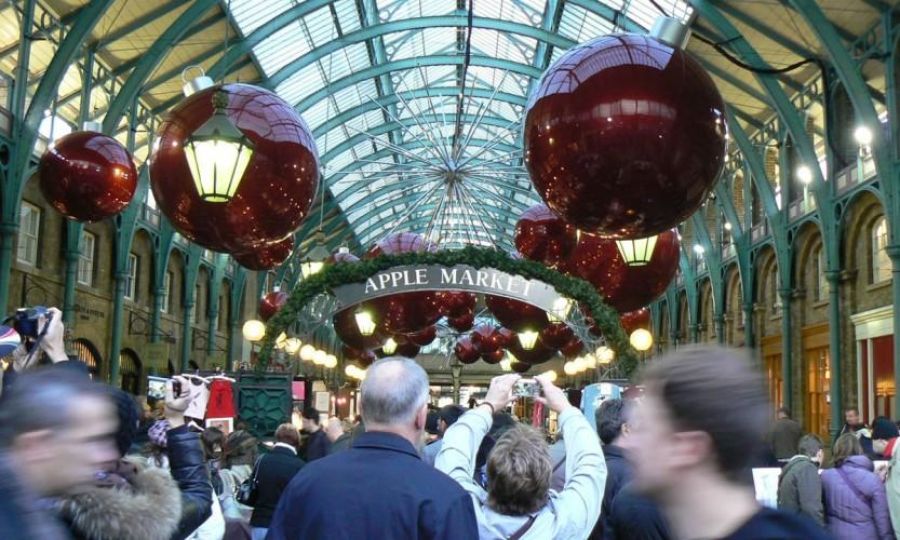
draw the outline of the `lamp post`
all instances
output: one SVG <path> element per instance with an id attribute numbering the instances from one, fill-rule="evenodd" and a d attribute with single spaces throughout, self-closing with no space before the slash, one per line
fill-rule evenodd
<path id="1" fill-rule="evenodd" d="M 616 244 L 623 259 L 628 266 L 645 266 L 650 262 L 659 236 L 655 235 L 650 237 L 642 238 L 616 240 Z"/>
<path id="2" fill-rule="evenodd" d="M 644 360 L 646 351 L 650 349 L 653 345 L 653 338 L 651 333 L 647 330 L 643 328 L 638 328 L 631 333 L 629 340 L 633 348 L 640 352 L 642 361 Z"/>

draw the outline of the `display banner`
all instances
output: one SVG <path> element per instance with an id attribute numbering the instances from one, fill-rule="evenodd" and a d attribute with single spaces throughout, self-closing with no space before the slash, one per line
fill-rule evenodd
<path id="1" fill-rule="evenodd" d="M 537 280 L 528 279 L 491 268 L 478 269 L 465 265 L 449 267 L 439 265 L 396 266 L 371 276 L 365 282 L 342 285 L 333 289 L 333 293 L 341 308 L 357 304 L 366 300 L 408 292 L 450 290 L 497 295 L 523 301 L 552 313 L 558 309 L 559 303 L 563 299 L 552 286 Z"/>

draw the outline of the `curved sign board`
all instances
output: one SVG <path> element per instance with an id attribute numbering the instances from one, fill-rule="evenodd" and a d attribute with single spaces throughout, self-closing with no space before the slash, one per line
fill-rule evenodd
<path id="1" fill-rule="evenodd" d="M 568 300 L 560 295 L 553 287 L 543 282 L 508 273 L 492 268 L 477 269 L 466 265 L 458 265 L 450 267 L 438 265 L 396 266 L 375 274 L 362 283 L 346 284 L 333 289 L 333 293 L 341 309 L 372 299 L 402 293 L 420 291 L 463 291 L 507 297 L 533 305 L 553 314 L 559 310 L 560 303 L 567 304 Z"/>

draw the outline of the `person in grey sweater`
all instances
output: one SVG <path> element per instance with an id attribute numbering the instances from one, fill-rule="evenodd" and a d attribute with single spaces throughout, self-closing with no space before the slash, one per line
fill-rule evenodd
<path id="1" fill-rule="evenodd" d="M 799 453 L 791 458 L 783 470 L 779 479 L 778 496 L 778 508 L 786 511 L 806 515 L 823 527 L 825 523 L 822 490 L 822 483 L 817 469 L 823 458 L 823 443 L 817 435 L 808 434 L 801 438 L 799 444 Z"/>
<path id="2" fill-rule="evenodd" d="M 481 540 L 503 540 L 514 538 L 518 540 L 583 539 L 589 535 L 599 516 L 606 477 L 606 466 L 597 436 L 580 411 L 569 403 L 564 393 L 543 376 L 536 377 L 542 388 L 542 396 L 537 398 L 558 414 L 559 423 L 565 443 L 566 464 L 565 485 L 560 493 L 550 489 L 552 466 L 547 444 L 540 433 L 526 426 L 515 426 L 499 438 L 489 456 L 487 465 L 488 487 L 487 492 L 472 480 L 477 451 L 483 438 L 492 425 L 492 412 L 504 409 L 512 399 L 512 388 L 520 377 L 517 373 L 494 378 L 488 391 L 485 401 L 466 413 L 445 433 L 441 450 L 437 455 L 436 468 L 457 481 L 472 496 Z"/>

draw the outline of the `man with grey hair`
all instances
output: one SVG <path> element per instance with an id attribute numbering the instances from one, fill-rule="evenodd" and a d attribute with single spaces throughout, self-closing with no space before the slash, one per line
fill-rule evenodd
<path id="1" fill-rule="evenodd" d="M 354 440 L 349 450 L 333 454 L 309 464 L 295 476 L 282 496 L 272 521 L 267 538 L 271 540 L 313 538 L 344 540 L 368 538 L 417 539 L 460 539 L 477 538 L 478 530 L 471 499 L 458 484 L 420 459 L 418 449 L 425 426 L 429 388 L 426 372 L 415 362 L 407 358 L 391 357 L 376 361 L 368 370 L 361 387 L 360 407 L 366 431 Z"/>

